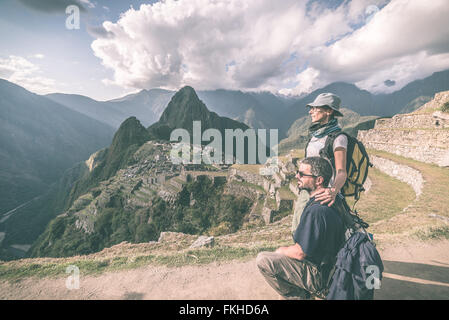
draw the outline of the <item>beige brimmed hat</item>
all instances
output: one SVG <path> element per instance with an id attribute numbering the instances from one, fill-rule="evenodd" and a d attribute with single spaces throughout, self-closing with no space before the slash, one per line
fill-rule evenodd
<path id="1" fill-rule="evenodd" d="M 306 107 L 320 107 L 327 106 L 335 111 L 335 116 L 338 116 L 343 117 L 343 114 L 339 111 L 340 107 L 341 100 L 337 95 L 330 93 L 323 93 L 319 95 L 318 95 L 315 100 L 311 103 L 306 105 Z"/>

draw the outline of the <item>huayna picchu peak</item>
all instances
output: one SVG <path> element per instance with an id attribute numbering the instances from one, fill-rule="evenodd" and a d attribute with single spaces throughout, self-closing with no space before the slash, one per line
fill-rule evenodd
<path id="1" fill-rule="evenodd" d="M 218 129 L 223 135 L 225 129 L 235 129 L 239 128 L 246 131 L 249 127 L 242 123 L 226 117 L 221 117 L 214 112 L 209 111 L 205 104 L 199 99 L 194 89 L 189 86 L 185 86 L 174 95 L 159 119 L 159 121 L 149 127 L 148 129 L 152 137 L 158 139 L 169 140 L 171 131 L 178 128 L 186 129 L 192 136 L 193 128 L 193 121 L 201 121 L 201 127 L 203 131 L 210 128 Z"/>

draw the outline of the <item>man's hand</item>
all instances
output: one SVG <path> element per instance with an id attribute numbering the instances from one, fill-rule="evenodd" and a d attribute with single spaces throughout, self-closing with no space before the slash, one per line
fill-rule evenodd
<path id="1" fill-rule="evenodd" d="M 285 256 L 285 251 L 287 247 L 279 247 L 275 252 L 280 254 L 284 254 Z"/>
<path id="2" fill-rule="evenodd" d="M 303 251 L 300 245 L 296 243 L 295 245 L 286 247 L 282 247 L 278 248 L 275 252 L 281 254 L 282 254 L 291 258 L 299 260 L 303 260 L 306 256 L 306 255 Z"/>
<path id="3" fill-rule="evenodd" d="M 331 206 L 332 206 L 338 193 L 335 188 L 324 188 L 316 193 L 315 195 L 314 193 L 315 200 L 318 201 L 322 204 L 324 204 L 328 203 L 329 208 Z"/>

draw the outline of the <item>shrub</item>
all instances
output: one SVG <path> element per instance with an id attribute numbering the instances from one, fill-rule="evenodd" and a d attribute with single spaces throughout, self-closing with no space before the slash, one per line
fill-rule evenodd
<path id="1" fill-rule="evenodd" d="M 233 232 L 231 223 L 227 221 L 224 221 L 212 228 L 210 228 L 208 233 L 213 236 L 219 236 L 231 233 Z"/>
<path id="2" fill-rule="evenodd" d="M 137 227 L 135 237 L 135 242 L 139 243 L 140 242 L 145 242 L 157 240 L 158 236 L 157 231 L 154 225 L 152 224 L 142 224 Z"/>
<path id="3" fill-rule="evenodd" d="M 447 102 L 445 102 L 441 108 L 441 111 L 447 113 L 449 113 L 449 101 Z"/>

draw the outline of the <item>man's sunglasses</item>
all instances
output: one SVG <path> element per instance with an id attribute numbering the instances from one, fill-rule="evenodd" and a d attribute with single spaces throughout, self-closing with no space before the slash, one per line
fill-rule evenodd
<path id="1" fill-rule="evenodd" d="M 306 174 L 298 170 L 297 172 L 297 176 L 298 174 L 300 178 L 301 176 L 301 178 L 305 176 L 311 177 L 315 177 L 315 178 L 318 176 L 307 174 Z"/>

